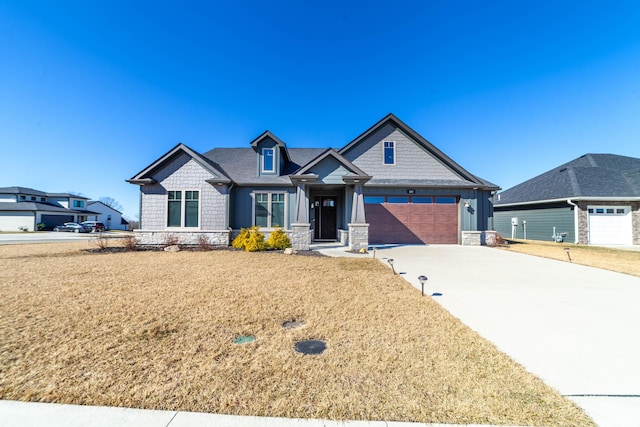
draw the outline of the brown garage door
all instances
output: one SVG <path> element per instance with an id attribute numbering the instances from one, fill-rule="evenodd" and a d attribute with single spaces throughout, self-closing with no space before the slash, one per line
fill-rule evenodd
<path id="1" fill-rule="evenodd" d="M 426 244 L 458 244 L 458 206 L 456 197 L 429 197 L 365 196 L 365 211 L 366 219 L 369 224 L 369 243 Z"/>

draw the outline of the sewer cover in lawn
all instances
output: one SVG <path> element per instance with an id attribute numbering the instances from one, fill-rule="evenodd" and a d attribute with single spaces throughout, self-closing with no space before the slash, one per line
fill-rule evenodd
<path id="1" fill-rule="evenodd" d="M 301 341 L 296 343 L 295 348 L 296 351 L 305 354 L 321 354 L 326 348 L 326 342 L 319 340 L 307 340 Z"/>
<path id="2" fill-rule="evenodd" d="M 235 344 L 243 344 L 247 343 L 252 342 L 255 340 L 255 336 L 238 336 L 234 341 Z"/>
<path id="3" fill-rule="evenodd" d="M 281 325 L 286 329 L 295 329 L 303 327 L 305 324 L 305 322 L 303 321 L 286 321 L 288 322 L 285 322 Z"/>

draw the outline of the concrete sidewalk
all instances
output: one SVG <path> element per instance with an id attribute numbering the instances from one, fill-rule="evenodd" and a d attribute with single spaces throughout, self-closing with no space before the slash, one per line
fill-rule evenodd
<path id="1" fill-rule="evenodd" d="M 640 298 L 640 278 L 599 269 L 484 247 L 470 247 L 454 245 L 378 247 L 375 254 L 386 266 L 388 257 L 394 259 L 395 270 L 417 289 L 421 287 L 417 277 L 425 274 L 428 278 L 424 294 L 442 293 L 434 298 L 446 309 L 544 381 L 578 404 L 601 426 L 640 426 L 640 315 L 638 309 Z M 340 255 L 337 248 L 328 248 L 320 251 L 333 256 Z"/>
<path id="2" fill-rule="evenodd" d="M 377 421 L 341 421 L 240 416 L 170 411 L 147 410 L 122 408 L 8 401 L 0 401 L 0 427 L 33 427 L 37 426 L 58 427 L 174 427 L 335 427 L 454 427 L 451 425 Z M 477 425 L 466 425 L 470 427 L 481 427 Z"/>

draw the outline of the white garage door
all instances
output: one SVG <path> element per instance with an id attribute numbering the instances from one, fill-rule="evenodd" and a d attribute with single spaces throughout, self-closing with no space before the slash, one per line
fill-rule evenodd
<path id="1" fill-rule="evenodd" d="M 20 231 L 20 227 L 26 227 L 29 231 L 33 231 L 34 223 L 34 217 L 33 213 L 29 212 L 0 212 L 0 231 Z"/>
<path id="2" fill-rule="evenodd" d="M 593 245 L 632 245 L 632 232 L 631 209 L 627 206 L 588 206 L 589 228 L 589 243 Z"/>

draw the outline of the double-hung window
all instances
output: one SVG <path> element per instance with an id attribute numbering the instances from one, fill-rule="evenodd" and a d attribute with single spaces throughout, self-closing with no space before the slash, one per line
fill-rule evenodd
<path id="1" fill-rule="evenodd" d="M 170 227 L 199 227 L 199 191 L 189 190 L 185 191 L 179 190 L 174 191 L 168 191 L 167 226 Z"/>
<path id="2" fill-rule="evenodd" d="M 78 200 L 73 200 L 73 207 L 76 208 L 84 208 L 84 201 Z"/>
<path id="3" fill-rule="evenodd" d="M 254 219 L 254 225 L 266 228 L 281 227 L 285 227 L 285 193 L 254 193 L 255 201 L 254 210 L 255 214 Z"/>
<path id="4" fill-rule="evenodd" d="M 275 172 L 275 152 L 274 148 L 263 148 L 262 153 L 262 172 Z"/>
<path id="5" fill-rule="evenodd" d="M 383 159 L 383 164 L 388 165 L 394 165 L 395 163 L 395 142 L 391 141 L 385 141 L 383 142 L 384 146 Z"/>

